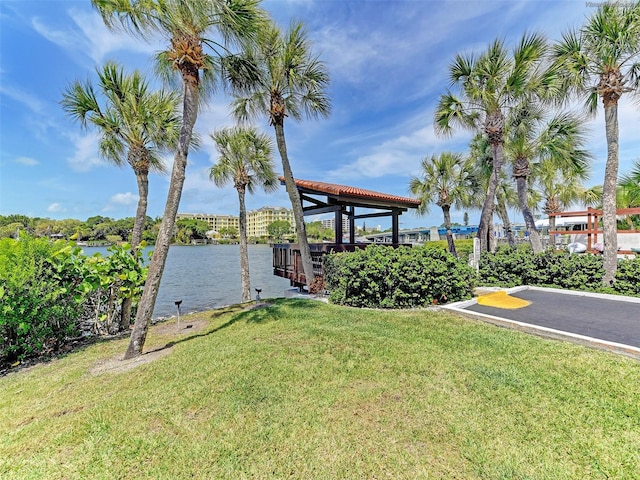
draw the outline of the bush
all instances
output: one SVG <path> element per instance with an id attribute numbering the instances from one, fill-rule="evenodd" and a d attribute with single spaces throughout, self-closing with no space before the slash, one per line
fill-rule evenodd
<path id="1" fill-rule="evenodd" d="M 504 245 L 500 246 L 495 253 L 482 253 L 479 264 L 479 277 L 481 285 L 494 286 L 511 287 L 525 284 L 524 279 L 534 271 L 533 258 L 533 253 L 529 244 L 523 244 L 514 248 Z"/>
<path id="2" fill-rule="evenodd" d="M 370 245 L 366 249 L 323 256 L 324 276 L 325 285 L 330 292 L 330 300 L 334 303 L 358 307 L 393 308 L 410 308 L 455 301 L 470 298 L 475 281 L 475 274 L 470 267 L 443 250 L 430 248 L 414 248 L 400 247 L 396 249 L 386 246 Z"/>
<path id="3" fill-rule="evenodd" d="M 459 258 L 466 261 L 469 257 L 473 250 L 473 239 L 461 239 L 459 240 L 454 240 L 455 245 L 457 254 Z M 437 250 L 448 251 L 448 245 L 446 240 L 439 240 L 433 241 L 425 242 L 422 248 L 433 250 L 433 249 Z"/>
<path id="4" fill-rule="evenodd" d="M 79 335 L 81 330 L 98 333 L 114 331 L 111 327 L 123 298 L 138 299 L 146 276 L 140 248 L 132 257 L 128 245 L 110 247 L 108 258 L 98 254 L 85 258 L 80 249 L 65 242 L 51 242 L 47 239 L 35 239 L 22 235 L 19 241 L 8 239 L 0 239 L 0 364 L 21 362 L 26 358 L 57 351 L 68 338 Z"/>
<path id="5" fill-rule="evenodd" d="M 505 246 L 492 253 L 484 253 L 480 259 L 479 278 L 480 285 L 510 287 L 521 285 L 535 285 L 577 290 L 640 296 L 640 258 L 619 260 L 616 280 L 612 287 L 603 287 L 602 280 L 604 275 L 603 258 L 599 255 L 581 254 L 572 254 L 562 251 L 545 251 L 535 255 L 529 245 L 522 245 L 516 248 Z"/>
<path id="6" fill-rule="evenodd" d="M 80 314 L 82 307 L 73 297 L 78 281 L 77 277 L 69 272 L 59 268 L 61 264 L 55 258 L 55 253 L 62 247 L 60 243 L 52 243 L 45 239 L 34 239 L 22 236 L 19 242 L 9 238 L 0 240 L 0 361 L 11 363 L 48 350 L 55 350 L 66 337 L 77 333 L 76 320 Z"/>
<path id="7" fill-rule="evenodd" d="M 626 259 L 619 262 L 615 281 L 613 285 L 614 291 L 619 294 L 635 296 L 640 296 L 640 257 L 638 255 L 633 259 Z"/>

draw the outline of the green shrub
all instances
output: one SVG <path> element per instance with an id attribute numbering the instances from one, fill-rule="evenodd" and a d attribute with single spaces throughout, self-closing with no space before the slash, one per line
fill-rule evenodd
<path id="1" fill-rule="evenodd" d="M 52 242 L 47 239 L 36 239 L 21 235 L 19 241 L 8 239 L 0 239 L 0 364 L 22 361 L 26 358 L 57 350 L 67 338 L 79 335 L 81 325 L 88 323 L 93 326 L 113 322 L 123 298 L 138 299 L 146 276 L 146 269 L 143 265 L 141 248 L 132 256 L 127 245 L 109 247 L 110 255 L 106 257 L 96 254 L 91 257 L 84 256 L 80 249 L 65 242 Z M 101 331 L 111 331 L 107 328 Z"/>
<path id="2" fill-rule="evenodd" d="M 387 246 L 369 245 L 367 249 L 328 255 L 323 258 L 325 284 L 330 292 L 330 300 L 334 303 L 358 307 L 393 308 L 409 308 L 454 301 L 470 298 L 475 281 L 475 274 L 469 266 L 441 249 L 400 247 L 396 249 Z"/>
<path id="3" fill-rule="evenodd" d="M 547 286 L 567 289 L 640 296 L 640 259 L 623 259 L 618 262 L 618 271 L 613 286 L 605 288 L 602 284 L 604 274 L 603 259 L 601 255 L 580 254 L 570 254 L 564 251 L 554 251 L 548 250 L 534 255 L 529 245 L 523 245 L 516 248 L 504 247 L 500 248 L 494 253 L 484 253 L 480 259 L 479 280 L 481 285 L 508 287 L 523 285 Z"/>
<path id="4" fill-rule="evenodd" d="M 49 349 L 55 350 L 64 338 L 76 333 L 76 321 L 83 307 L 74 300 L 74 294 L 78 281 L 77 277 L 59 266 L 66 260 L 57 260 L 55 254 L 63 245 L 59 243 L 52 243 L 45 239 L 34 239 L 22 236 L 19 241 L 4 238 L 0 242 L 0 361 L 11 363 L 42 352 Z"/>
<path id="5" fill-rule="evenodd" d="M 495 286 L 510 287 L 527 284 L 527 278 L 535 275 L 535 268 L 533 262 L 533 253 L 529 244 L 523 244 L 514 248 L 505 245 L 500 246 L 495 253 L 482 253 L 479 264 L 479 273 L 480 283 L 489 286 Z"/>
<path id="6" fill-rule="evenodd" d="M 469 258 L 470 255 L 473 251 L 473 239 L 461 239 L 459 240 L 454 240 L 455 247 L 459 258 L 465 261 Z M 444 251 L 448 251 L 448 245 L 446 240 L 439 240 L 433 241 L 425 242 L 422 248 L 432 250 L 432 249 Z"/>
<path id="7" fill-rule="evenodd" d="M 638 255 L 633 259 L 626 259 L 619 262 L 615 281 L 613 287 L 615 292 L 621 294 L 625 295 L 640 296 L 640 257 Z"/>

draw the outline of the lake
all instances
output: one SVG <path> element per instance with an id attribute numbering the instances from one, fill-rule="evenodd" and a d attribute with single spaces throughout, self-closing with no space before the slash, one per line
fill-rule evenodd
<path id="1" fill-rule="evenodd" d="M 171 246 L 167 259 L 153 314 L 154 318 L 177 315 L 175 301 L 182 300 L 181 314 L 210 309 L 241 302 L 241 290 L 239 245 L 204 245 L 202 246 Z M 273 275 L 272 250 L 268 245 L 248 245 L 252 298 L 256 295 L 255 288 L 262 288 L 261 298 L 284 296 L 285 291 L 290 289 L 289 281 Z M 82 247 L 85 255 L 92 255 L 96 252 L 107 254 L 106 247 Z"/>

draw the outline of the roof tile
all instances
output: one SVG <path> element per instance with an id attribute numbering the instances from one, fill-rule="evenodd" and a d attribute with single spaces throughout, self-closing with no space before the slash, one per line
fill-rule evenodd
<path id="1" fill-rule="evenodd" d="M 406 204 L 409 208 L 417 208 L 422 201 L 411 198 L 387 194 L 370 190 L 355 187 L 323 182 L 300 179 L 295 179 L 295 183 L 299 187 L 318 192 L 320 194 L 325 194 L 341 196 L 347 196 L 351 197 L 396 203 Z M 282 182 L 284 182 L 284 177 L 279 177 Z"/>

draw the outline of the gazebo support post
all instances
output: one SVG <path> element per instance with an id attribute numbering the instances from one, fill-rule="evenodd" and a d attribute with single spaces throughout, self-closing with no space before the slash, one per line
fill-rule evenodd
<path id="1" fill-rule="evenodd" d="M 394 209 L 392 212 L 392 243 L 395 245 L 399 243 L 399 215 L 398 211 Z"/>

